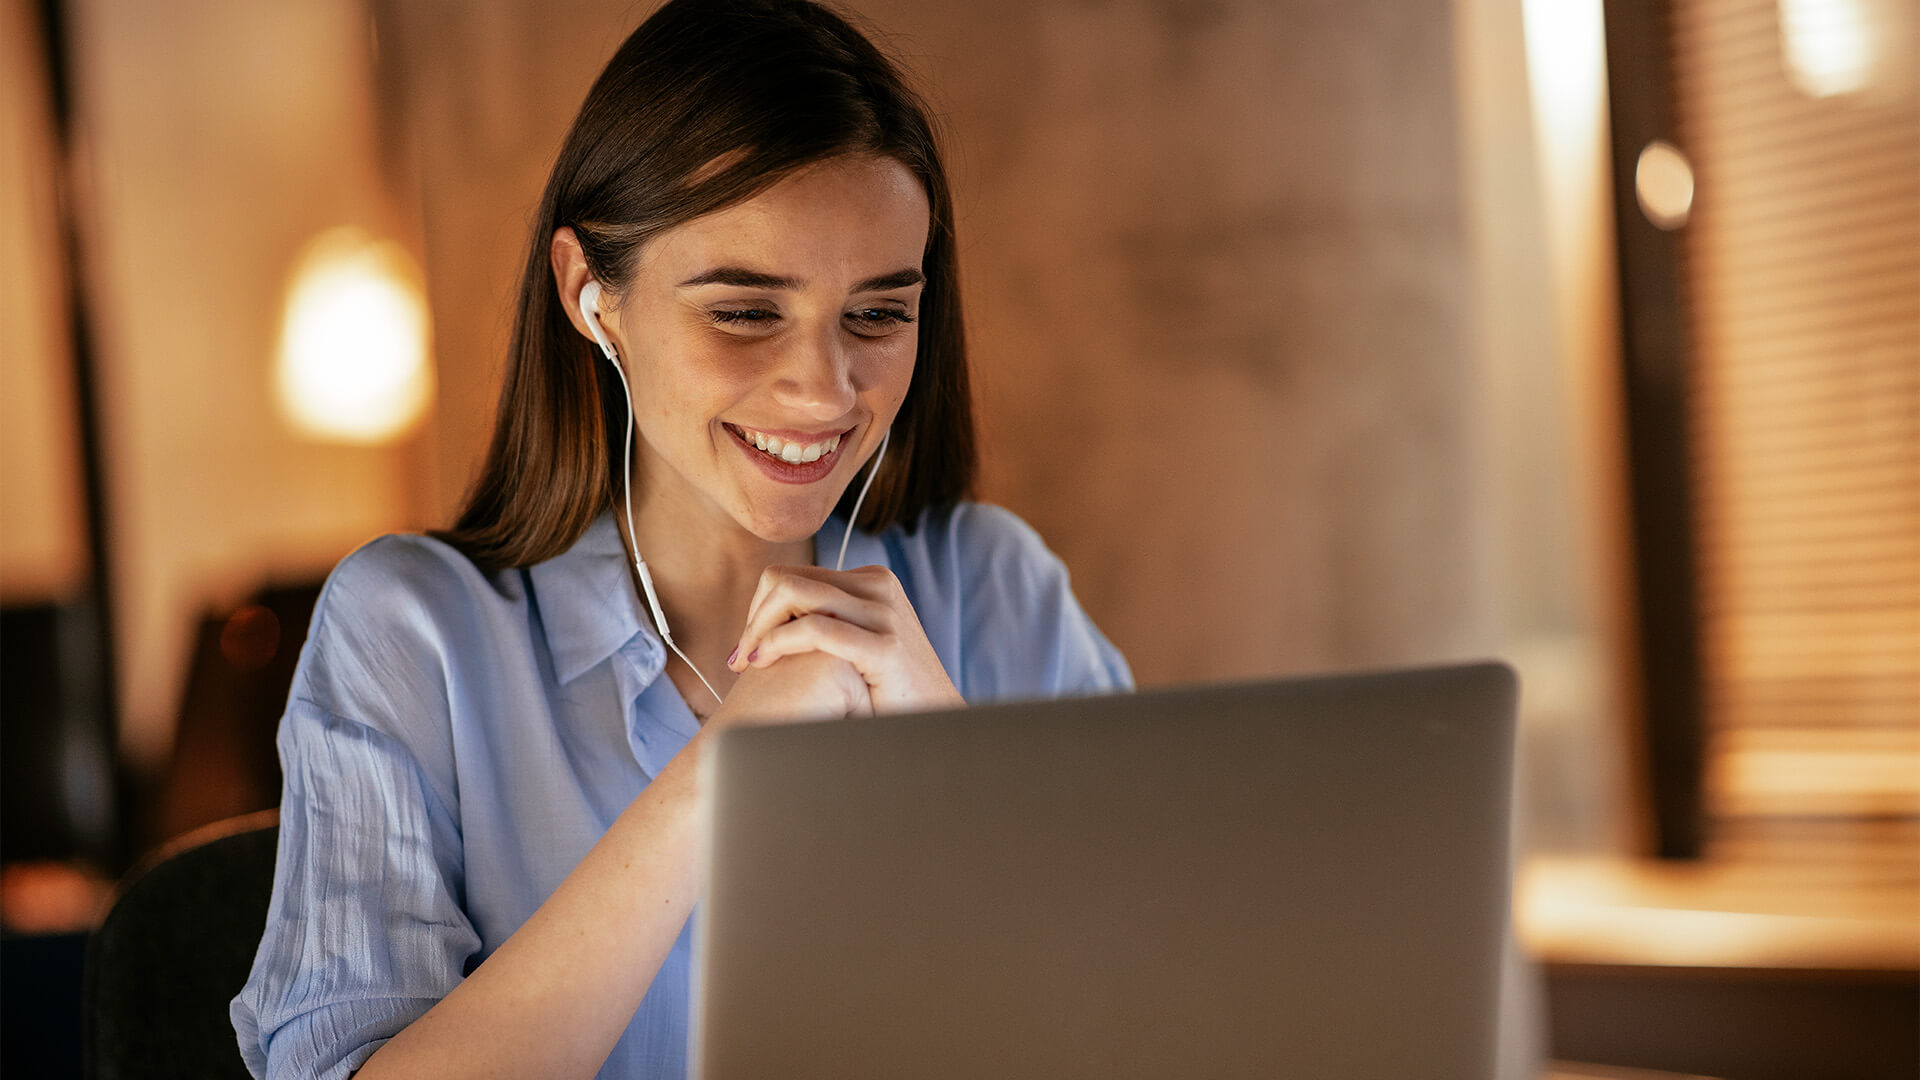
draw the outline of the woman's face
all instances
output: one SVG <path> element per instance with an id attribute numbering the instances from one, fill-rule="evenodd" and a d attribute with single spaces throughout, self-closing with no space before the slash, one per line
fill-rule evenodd
<path id="1" fill-rule="evenodd" d="M 688 222 L 647 242 L 621 305 L 603 318 L 626 364 L 639 438 L 634 498 L 643 515 L 670 513 L 680 520 L 733 523 L 770 543 L 794 542 L 816 532 L 892 422 L 907 392 L 916 356 L 923 256 L 931 220 L 928 199 L 916 177 L 896 160 L 861 156 L 832 159 L 794 174 L 747 202 Z"/>

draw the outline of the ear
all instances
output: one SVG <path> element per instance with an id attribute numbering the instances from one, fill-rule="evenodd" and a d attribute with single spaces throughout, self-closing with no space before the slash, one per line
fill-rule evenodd
<path id="1" fill-rule="evenodd" d="M 550 261 L 559 299 L 568 318 L 577 331 L 591 343 L 594 339 L 580 313 L 578 301 L 581 290 L 593 278 L 577 236 L 570 227 L 561 227 L 554 232 L 550 247 Z M 603 314 L 600 322 L 610 337 L 614 337 L 614 331 Z"/>

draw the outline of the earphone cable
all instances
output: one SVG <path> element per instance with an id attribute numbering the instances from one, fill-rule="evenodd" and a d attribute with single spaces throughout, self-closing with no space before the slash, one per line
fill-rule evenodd
<path id="1" fill-rule="evenodd" d="M 675 643 L 654 589 L 650 575 L 639 552 L 633 518 L 631 492 L 632 450 L 635 422 L 630 389 L 622 366 L 610 356 L 621 383 L 627 415 L 623 453 L 623 477 L 624 503 L 627 531 L 635 566 L 662 638 L 670 649 L 683 660 L 718 703 L 725 701 L 698 668 Z"/>
<path id="2" fill-rule="evenodd" d="M 876 452 L 868 476 L 864 482 L 849 517 L 836 564 L 836 571 L 842 571 L 851 534 L 857 521 L 860 509 L 877 473 L 881 459 L 886 451 L 890 438 L 890 427 L 883 435 L 883 440 Z"/>

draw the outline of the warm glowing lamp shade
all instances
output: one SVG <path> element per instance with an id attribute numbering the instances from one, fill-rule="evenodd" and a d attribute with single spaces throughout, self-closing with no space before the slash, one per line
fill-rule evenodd
<path id="1" fill-rule="evenodd" d="M 433 377 L 428 354 L 429 325 L 417 272 L 405 252 L 392 242 L 377 240 L 358 229 L 338 228 L 318 236 L 296 261 L 287 293 L 276 364 L 276 396 L 281 413 L 297 432 L 317 440 L 358 444 L 388 443 L 406 434 L 423 417 L 432 396 Z"/>

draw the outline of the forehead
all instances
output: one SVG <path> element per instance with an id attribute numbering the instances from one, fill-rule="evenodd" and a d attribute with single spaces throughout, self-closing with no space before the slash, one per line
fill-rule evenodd
<path id="1" fill-rule="evenodd" d="M 674 227 L 647 245 L 638 268 L 641 278 L 687 276 L 719 266 L 736 266 L 825 285 L 842 284 L 894 270 L 920 266 L 928 235 L 931 209 L 924 189 L 915 175 L 895 159 L 863 156 L 836 158 L 804 168 L 748 200 Z"/>

